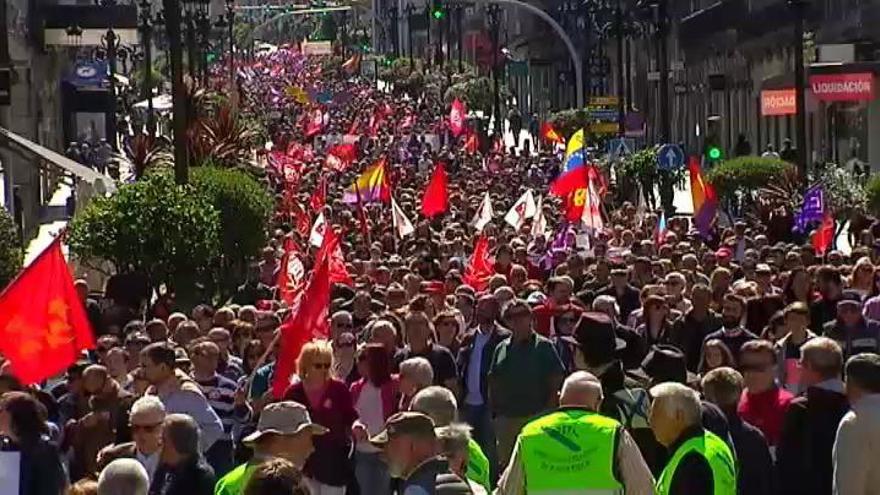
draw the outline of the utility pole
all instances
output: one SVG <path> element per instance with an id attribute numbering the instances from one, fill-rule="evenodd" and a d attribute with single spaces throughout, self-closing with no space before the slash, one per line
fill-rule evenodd
<path id="1" fill-rule="evenodd" d="M 492 42 L 492 65 L 493 87 L 493 107 L 494 129 L 496 134 L 501 134 L 502 130 L 501 119 L 501 114 L 499 72 L 498 54 L 499 52 L 499 21 L 500 7 L 496 4 L 491 4 L 486 7 L 489 20 L 490 30 Z"/>
<path id="2" fill-rule="evenodd" d="M 655 39 L 657 67 L 659 74 L 658 90 L 659 94 L 659 127 L 660 132 L 659 141 L 662 143 L 668 143 L 671 138 L 671 132 L 669 92 L 669 69 L 668 64 L 666 32 L 667 26 L 667 0 L 657 0 L 654 5 Z"/>
<path id="3" fill-rule="evenodd" d="M 117 108 L 116 73 L 117 73 L 116 61 L 116 55 L 118 43 L 118 37 L 111 27 L 107 31 L 104 37 L 104 41 L 106 45 L 109 74 L 110 104 L 108 141 L 114 150 L 118 150 L 118 146 L 117 141 L 118 137 L 116 112 Z"/>
<path id="4" fill-rule="evenodd" d="M 163 0 L 164 15 L 169 46 L 171 76 L 172 82 L 172 113 L 175 180 L 177 184 L 186 184 L 188 180 L 188 162 L 186 136 L 187 119 L 186 114 L 186 98 L 183 77 L 182 59 L 183 55 L 181 35 L 181 21 L 180 4 L 178 0 Z"/>
<path id="5" fill-rule="evenodd" d="M 794 12 L 795 16 L 794 39 L 794 65 L 796 104 L 795 122 L 796 126 L 796 154 L 802 181 L 805 185 L 808 180 L 806 116 L 806 108 L 804 54 L 804 26 L 806 10 L 808 4 L 806 0 L 788 0 L 788 5 Z"/>
<path id="6" fill-rule="evenodd" d="M 140 12 L 140 26 L 144 48 L 143 73 L 143 86 L 144 88 L 143 95 L 147 100 L 147 117 L 146 126 L 148 134 L 151 138 L 155 138 L 156 134 L 155 117 L 155 113 L 153 103 L 152 78 L 152 37 L 153 21 L 150 0 L 142 0 L 139 4 Z"/>
<path id="7" fill-rule="evenodd" d="M 622 0 L 617 0 L 615 12 L 615 30 L 617 58 L 617 95 L 618 125 L 618 136 L 623 137 L 625 133 L 625 114 L 624 99 L 625 95 L 624 64 L 624 55 L 623 50 L 624 42 L 623 7 Z"/>

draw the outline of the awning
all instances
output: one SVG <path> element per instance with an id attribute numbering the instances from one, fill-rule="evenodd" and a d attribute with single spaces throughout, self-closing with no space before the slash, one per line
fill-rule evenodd
<path id="1" fill-rule="evenodd" d="M 99 192 L 114 192 L 116 189 L 116 183 L 112 178 L 89 168 L 66 157 L 4 128 L 0 126 L 0 135 L 25 150 L 63 169 L 90 184 Z"/>

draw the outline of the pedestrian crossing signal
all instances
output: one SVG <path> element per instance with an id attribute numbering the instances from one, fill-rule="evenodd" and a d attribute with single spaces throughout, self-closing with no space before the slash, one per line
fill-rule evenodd
<path id="1" fill-rule="evenodd" d="M 707 151 L 707 157 L 711 160 L 716 161 L 722 159 L 722 152 L 720 148 L 716 146 L 710 146 Z"/>
<path id="2" fill-rule="evenodd" d="M 435 4 L 432 6 L 431 15 L 432 17 L 437 20 L 442 20 L 445 16 L 445 12 L 442 6 L 443 5 Z"/>

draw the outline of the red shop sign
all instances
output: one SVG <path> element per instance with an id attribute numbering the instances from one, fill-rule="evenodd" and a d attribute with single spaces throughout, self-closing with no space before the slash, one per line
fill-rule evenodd
<path id="1" fill-rule="evenodd" d="M 761 116 L 772 116 L 791 115 L 796 114 L 796 96 L 795 91 L 792 87 L 791 89 L 771 90 L 765 90 L 761 91 Z"/>
<path id="2" fill-rule="evenodd" d="M 809 79 L 811 90 L 818 99 L 824 101 L 868 101 L 874 99 L 874 73 L 852 73 L 850 74 L 832 74 L 812 75 Z"/>

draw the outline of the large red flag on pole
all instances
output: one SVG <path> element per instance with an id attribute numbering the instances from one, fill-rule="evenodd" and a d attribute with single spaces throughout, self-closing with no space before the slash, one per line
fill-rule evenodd
<path id="1" fill-rule="evenodd" d="M 291 377 L 296 371 L 296 362 L 304 345 L 314 338 L 326 338 L 329 334 L 328 316 L 330 303 L 330 268 L 331 256 L 338 244 L 339 239 L 331 229 L 327 229 L 323 244 L 316 257 L 315 267 L 307 283 L 299 304 L 280 328 L 280 345 L 275 366 L 272 388 L 272 394 L 276 399 L 280 399 L 289 385 Z"/>
<path id="2" fill-rule="evenodd" d="M 488 240 L 486 236 L 481 235 L 476 242 L 473 254 L 463 276 L 464 282 L 479 291 L 484 290 L 488 284 L 488 280 L 494 273 L 494 264 L 489 257 L 488 248 Z"/>
<path id="3" fill-rule="evenodd" d="M 421 208 L 422 214 L 426 217 L 430 218 L 443 213 L 447 210 L 448 204 L 447 181 L 447 175 L 443 162 L 437 162 L 432 176 L 426 188 L 423 198 Z"/>
<path id="4" fill-rule="evenodd" d="M 79 298 L 61 248 L 61 238 L 52 242 L 0 295 L 0 352 L 10 363 L 13 374 L 25 384 L 37 383 L 63 371 L 77 360 L 82 350 L 94 348 L 94 337 L 82 303 Z"/>

